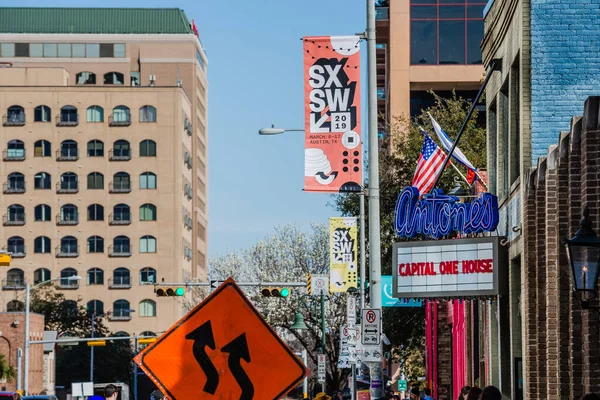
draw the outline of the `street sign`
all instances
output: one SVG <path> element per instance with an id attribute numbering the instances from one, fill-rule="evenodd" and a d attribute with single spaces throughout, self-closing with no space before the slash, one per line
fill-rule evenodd
<path id="1" fill-rule="evenodd" d="M 347 323 L 348 327 L 352 328 L 355 327 L 356 323 L 356 298 L 353 296 L 348 295 L 350 296 L 347 296 Z"/>
<path id="2" fill-rule="evenodd" d="M 210 287 L 211 291 L 215 290 L 226 281 L 215 280 L 211 280 L 210 283 Z"/>
<path id="3" fill-rule="evenodd" d="M 326 355 L 324 354 L 318 354 L 318 382 L 323 384 L 326 380 Z"/>
<path id="4" fill-rule="evenodd" d="M 413 298 L 403 298 L 401 299 L 393 297 L 393 277 L 390 275 L 381 275 L 382 307 L 422 307 L 422 300 Z"/>
<path id="5" fill-rule="evenodd" d="M 407 391 L 407 381 L 405 380 L 398 380 L 398 391 L 405 392 Z"/>
<path id="6" fill-rule="evenodd" d="M 253 306 L 242 291 L 230 278 L 225 283 L 176 323 L 154 343 L 145 348 L 134 360 L 162 391 L 172 400 L 185 400 L 194 398 L 237 398 L 247 400 L 281 398 L 307 375 L 303 364 L 277 335 Z"/>
<path id="7" fill-rule="evenodd" d="M 375 345 L 379 346 L 381 342 L 381 309 L 363 309 L 362 312 L 362 333 L 361 331 L 362 343 L 364 345 Z"/>
<path id="8" fill-rule="evenodd" d="M 326 274 L 309 274 L 309 281 L 308 288 L 309 292 L 312 296 L 329 295 L 329 276 Z"/>
<path id="9" fill-rule="evenodd" d="M 348 339 L 349 329 L 345 324 L 340 327 L 340 348 L 337 367 L 340 369 L 346 368 L 350 368 L 351 366 L 349 358 L 349 348 Z"/>

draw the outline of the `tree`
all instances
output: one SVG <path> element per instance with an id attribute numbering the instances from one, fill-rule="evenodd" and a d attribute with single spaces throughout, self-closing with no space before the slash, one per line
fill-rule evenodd
<path id="1" fill-rule="evenodd" d="M 310 232 L 306 233 L 294 226 L 286 226 L 276 229 L 273 235 L 260 241 L 249 249 L 212 257 L 209 263 L 209 280 L 223 280 L 231 277 L 239 281 L 282 281 L 305 282 L 309 273 L 328 273 L 329 265 L 329 227 L 324 225 L 313 225 Z M 316 355 L 321 343 L 321 331 L 320 308 L 316 297 L 305 298 L 303 304 L 299 299 L 307 291 L 292 288 L 290 296 L 286 299 L 261 296 L 258 288 L 244 288 L 245 292 L 267 321 L 296 352 L 305 347 L 309 356 L 309 365 L 314 366 L 316 362 Z M 345 295 L 333 294 L 326 303 L 326 332 L 327 382 L 328 388 L 338 388 L 343 377 L 342 373 L 336 369 L 339 354 L 339 328 L 345 321 L 345 312 L 346 304 Z M 308 330 L 304 331 L 295 331 L 291 329 L 297 310 L 303 313 Z M 193 304 L 205 297 L 206 291 L 194 289 L 192 292 Z"/>
<path id="2" fill-rule="evenodd" d="M 394 230 L 394 219 L 396 200 L 398 195 L 404 187 L 410 185 L 423 142 L 423 135 L 418 127 L 423 127 L 433 139 L 437 139 L 427 112 L 431 113 L 452 140 L 456 137 L 471 105 L 470 102 L 453 94 L 452 98 L 445 99 L 431 92 L 434 97 L 435 104 L 412 120 L 404 117 L 395 118 L 387 124 L 389 128 L 389 134 L 380 144 L 389 151 L 380 152 L 380 203 L 381 225 L 381 262 L 383 274 L 390 275 L 392 266 L 392 244 L 405 239 L 397 237 Z M 392 343 L 397 360 L 407 360 L 416 347 L 420 347 L 424 333 L 424 323 L 425 317 L 423 308 L 384 308 L 383 329 Z M 477 108 L 467 125 L 459 146 L 475 167 L 484 167 L 486 163 L 486 137 L 485 128 L 477 124 Z M 356 216 L 359 212 L 359 198 L 353 194 L 334 195 L 334 207 L 345 216 Z M 449 166 L 442 175 L 441 188 L 447 190 L 452 186 L 456 171 Z M 368 236 L 368 222 L 365 226 Z M 368 200 L 365 205 L 368 211 Z"/>
<path id="3" fill-rule="evenodd" d="M 14 368 L 10 366 L 6 356 L 4 354 L 0 354 L 0 379 L 5 379 L 8 381 L 14 379 L 16 374 Z"/>

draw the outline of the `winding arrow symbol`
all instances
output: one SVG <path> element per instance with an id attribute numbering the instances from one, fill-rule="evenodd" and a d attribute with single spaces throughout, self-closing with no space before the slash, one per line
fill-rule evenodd
<path id="1" fill-rule="evenodd" d="M 211 322 L 207 321 L 202 325 L 186 335 L 186 339 L 194 341 L 193 346 L 193 353 L 194 357 L 203 371 L 207 379 L 207 381 L 203 389 L 204 392 L 214 395 L 219 383 L 219 375 L 217 370 L 206 353 L 205 347 L 208 346 L 210 349 L 215 350 L 215 342 Z"/>
<path id="2" fill-rule="evenodd" d="M 242 390 L 240 400 L 252 400 L 254 395 L 254 387 L 251 381 L 241 365 L 241 360 L 244 360 L 249 363 L 251 360 L 245 333 L 243 333 L 222 348 L 220 352 L 229 353 L 228 364 L 230 370 Z"/>

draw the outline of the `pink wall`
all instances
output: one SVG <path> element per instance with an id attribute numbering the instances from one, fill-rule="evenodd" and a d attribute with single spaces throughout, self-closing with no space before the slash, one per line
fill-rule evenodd
<path id="1" fill-rule="evenodd" d="M 452 308 L 452 348 L 453 355 L 452 359 L 453 367 L 453 398 L 456 399 L 460 393 L 461 388 L 466 385 L 466 372 L 467 354 L 466 341 L 465 306 L 464 301 L 455 300 L 450 302 L 448 306 Z"/>

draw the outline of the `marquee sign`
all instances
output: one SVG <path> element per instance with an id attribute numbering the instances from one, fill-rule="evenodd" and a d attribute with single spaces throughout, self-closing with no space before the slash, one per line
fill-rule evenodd
<path id="1" fill-rule="evenodd" d="M 469 203 L 461 203 L 458 197 L 447 195 L 440 190 L 436 190 L 419 201 L 419 192 L 417 188 L 409 186 L 404 189 L 398 197 L 395 212 L 395 230 L 398 236 L 410 238 L 420 234 L 437 239 L 454 232 L 466 234 L 473 233 L 490 232 L 495 230 L 499 221 L 499 212 L 497 196 L 485 192 Z"/>
<path id="2" fill-rule="evenodd" d="M 393 297 L 398 298 L 410 297 L 415 298 L 493 296 L 506 293 L 507 284 L 506 279 L 507 274 L 500 271 L 501 266 L 506 266 L 506 249 L 500 245 L 500 237 L 479 238 L 395 243 L 393 247 Z"/>

